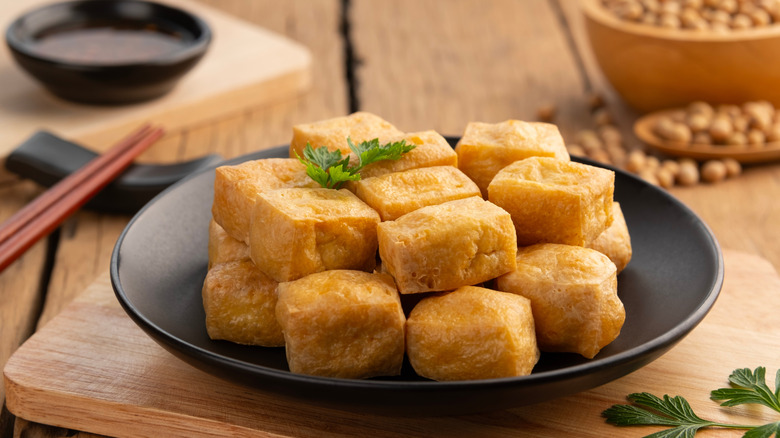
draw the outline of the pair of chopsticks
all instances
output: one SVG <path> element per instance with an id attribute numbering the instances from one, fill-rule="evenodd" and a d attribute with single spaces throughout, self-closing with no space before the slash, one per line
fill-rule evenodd
<path id="1" fill-rule="evenodd" d="M 131 164 L 136 157 L 162 136 L 164 132 L 162 128 L 152 126 L 147 124 L 130 134 L 115 145 L 105 153 L 93 159 L 77 171 L 62 180 L 39 196 L 0 225 L 0 272 L 18 258 L 37 241 L 57 228 L 61 223 L 118 176 Z"/>

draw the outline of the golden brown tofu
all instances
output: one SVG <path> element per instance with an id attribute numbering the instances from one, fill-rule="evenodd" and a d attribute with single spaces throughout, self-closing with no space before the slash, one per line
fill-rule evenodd
<path id="1" fill-rule="evenodd" d="M 632 256 L 632 249 L 629 231 L 620 206 L 618 202 L 613 202 L 613 223 L 600 235 L 587 246 L 608 256 L 616 266 L 618 274 L 624 269 L 630 261 Z"/>
<path id="2" fill-rule="evenodd" d="M 209 225 L 208 258 L 208 264 L 209 270 L 213 265 L 240 260 L 249 260 L 250 258 L 248 245 L 231 237 L 212 219 Z"/>
<path id="3" fill-rule="evenodd" d="M 249 230 L 249 222 L 256 198 L 259 193 L 280 188 L 297 187 L 315 187 L 319 186 L 305 172 L 305 167 L 296 159 L 270 158 L 245 162 L 237 165 L 227 166 L 221 166 L 216 169 L 214 187 L 214 197 L 212 212 L 215 221 L 232 237 L 248 244 Z"/>
<path id="4" fill-rule="evenodd" d="M 530 299 L 535 323 L 537 342 L 541 351 L 578 353 L 587 358 L 592 358 L 605 346 L 618 337 L 625 319 L 624 307 L 617 294 L 616 268 L 609 258 L 595 250 L 582 247 L 557 244 L 539 244 L 518 249 L 516 270 L 498 278 L 496 283 L 499 290 L 518 294 Z"/>
<path id="5" fill-rule="evenodd" d="M 472 197 L 421 208 L 392 221 L 382 222 L 378 227 L 379 251 L 384 269 L 394 277 L 401 294 L 451 290 L 461 286 L 477 284 L 513 270 L 515 266 L 516 242 L 511 218 L 506 211 L 478 197 Z"/>
<path id="6" fill-rule="evenodd" d="M 404 134 L 390 138 L 386 142 L 395 142 L 404 139 L 409 144 L 414 144 L 415 148 L 405 154 L 398 160 L 385 160 L 370 164 L 360 171 L 362 178 L 376 177 L 390 173 L 419 168 L 438 166 L 457 166 L 457 155 L 446 139 L 434 130 Z"/>
<path id="7" fill-rule="evenodd" d="M 404 355 L 404 333 L 405 317 L 402 311 L 399 297 L 392 279 L 389 275 L 343 270 L 333 270 L 310 275 L 295 281 L 281 283 L 278 288 L 277 318 L 282 327 L 286 344 L 286 353 L 290 371 L 303 374 L 345 378 L 362 378 L 397 375 L 400 371 Z"/>
<path id="8" fill-rule="evenodd" d="M 498 173 L 488 188 L 488 199 L 510 213 L 516 229 L 518 245 L 525 246 L 537 243 L 557 243 L 584 246 L 596 239 L 613 222 L 612 211 L 614 184 L 614 171 L 578 163 L 543 157 L 532 157 L 511 164 Z"/>
<path id="9" fill-rule="evenodd" d="M 250 231 L 250 256 L 259 268 L 276 281 L 288 281 L 297 279 L 312 273 L 333 269 L 350 269 L 371 271 L 375 267 L 377 246 L 376 225 L 381 221 L 378 213 L 346 189 L 338 190 L 319 188 L 289 188 L 259 194 L 252 216 Z"/>
<path id="10" fill-rule="evenodd" d="M 410 362 L 417 373 L 424 377 L 439 381 L 482 379 L 529 375 L 539 358 L 530 300 L 518 295 L 478 287 L 466 286 L 449 293 L 424 298 L 412 310 L 407 322 L 407 352 Z"/>
<path id="11" fill-rule="evenodd" d="M 369 112 L 356 112 L 347 116 L 333 118 L 306 124 L 301 124 L 293 126 L 293 135 L 290 145 L 290 157 L 295 159 L 296 153 L 302 157 L 304 149 L 308 143 L 315 149 L 321 146 L 325 146 L 330 150 L 341 150 L 343 155 L 349 155 L 351 151 L 347 142 L 348 137 L 356 144 L 360 142 L 378 138 L 383 145 L 388 139 L 402 135 L 402 132 L 380 117 Z"/>
<path id="12" fill-rule="evenodd" d="M 478 184 L 483 194 L 487 199 L 487 188 L 494 176 L 502 169 L 513 162 L 534 156 L 552 157 L 566 161 L 570 159 L 562 137 L 557 127 L 547 123 L 509 120 L 504 122 L 494 124 L 477 122 L 472 122 L 468 124 L 462 137 L 455 148 L 458 156 L 458 166 L 467 175 Z"/>
<path id="13" fill-rule="evenodd" d="M 281 327 L 276 320 L 275 311 L 277 300 L 276 289 L 278 284 L 260 271 L 250 260 L 238 260 L 215 265 L 208 271 L 202 290 L 202 297 L 206 318 L 206 326 L 209 337 L 215 340 L 225 340 L 241 344 L 271 347 L 284 346 L 284 339 Z"/>
<path id="14" fill-rule="evenodd" d="M 379 213 L 383 221 L 393 220 L 405 214 L 425 206 L 434 205 L 453 200 L 477 196 L 481 196 L 479 189 L 468 177 L 455 167 L 451 166 L 439 166 L 407 170 L 361 180 L 355 183 L 355 191 L 356 195 Z"/>

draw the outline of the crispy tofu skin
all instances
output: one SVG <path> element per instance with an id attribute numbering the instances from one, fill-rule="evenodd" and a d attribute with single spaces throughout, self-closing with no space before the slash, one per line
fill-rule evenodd
<path id="1" fill-rule="evenodd" d="M 616 266 L 618 274 L 627 266 L 631 259 L 632 255 L 632 249 L 629 231 L 621 208 L 618 202 L 613 202 L 613 223 L 600 235 L 587 246 L 608 256 Z"/>
<path id="2" fill-rule="evenodd" d="M 587 358 L 592 358 L 605 346 L 618 337 L 625 319 L 624 307 L 617 294 L 616 267 L 606 256 L 594 250 L 582 247 L 557 244 L 539 244 L 518 249 L 516 270 L 498 278 L 496 284 L 499 290 L 514 293 L 530 299 L 535 323 L 538 346 L 542 351 L 578 353 Z"/>
<path id="3" fill-rule="evenodd" d="M 516 229 L 518 245 L 525 246 L 537 243 L 557 243 L 584 246 L 596 239 L 613 221 L 612 210 L 615 175 L 610 170 L 578 163 L 543 157 L 532 157 L 514 163 L 501 170 L 488 187 L 489 200 L 510 213 Z"/>
<path id="4" fill-rule="evenodd" d="M 264 192 L 281 188 L 300 187 L 315 187 L 319 185 L 306 175 L 305 168 L 297 159 L 271 158 L 245 162 L 237 165 L 229 166 L 221 166 L 216 169 L 214 187 L 214 199 L 212 207 L 212 213 L 215 221 L 233 238 L 248 244 L 249 232 L 249 222 L 257 195 Z"/>
<path id="5" fill-rule="evenodd" d="M 421 208 L 392 221 L 382 222 L 378 227 L 379 252 L 383 263 L 383 268 L 393 276 L 402 294 L 451 290 L 461 286 L 478 284 L 513 270 L 515 266 L 516 242 L 510 215 L 500 208 L 476 196 Z"/>
<path id="6" fill-rule="evenodd" d="M 405 319 L 398 294 L 391 277 L 386 274 L 373 274 L 357 271 L 333 270 L 310 275 L 296 281 L 281 283 L 278 288 L 277 318 L 282 327 L 286 344 L 286 352 L 290 372 L 321 376 L 358 379 L 379 376 L 399 375 L 403 360 L 405 340 L 404 335 Z"/>
<path id="7" fill-rule="evenodd" d="M 210 268 L 215 265 L 232 261 L 243 260 L 250 260 L 249 248 L 244 242 L 236 240 L 230 236 L 212 219 L 209 226 L 208 257 L 208 267 Z"/>
<path id="8" fill-rule="evenodd" d="M 449 293 L 425 298 L 414 307 L 407 322 L 407 353 L 411 363 L 418 375 L 439 381 L 482 379 L 529 375 L 539 358 L 530 301 L 520 296 L 478 287 L 466 286 Z"/>
<path id="9" fill-rule="evenodd" d="M 394 220 L 403 215 L 425 206 L 440 204 L 448 201 L 476 196 L 481 196 L 479 189 L 468 177 L 455 167 L 449 166 L 439 166 L 415 169 L 387 174 L 380 176 L 356 181 L 355 190 L 356 195 L 379 213 L 383 221 Z"/>
<path id="10" fill-rule="evenodd" d="M 494 176 L 502 169 L 513 162 L 534 156 L 553 157 L 567 162 L 570 158 L 557 126 L 547 123 L 510 120 L 495 124 L 476 122 L 469 123 L 455 149 L 458 156 L 458 166 L 467 175 L 478 184 L 483 194 L 486 199 L 488 195 L 487 189 Z"/>
<path id="11" fill-rule="evenodd" d="M 336 190 L 321 188 L 291 188 L 267 192 L 259 195 L 252 215 L 250 235 L 250 254 L 252 259 L 261 270 L 276 281 L 288 281 L 297 279 L 312 273 L 333 269 L 350 269 L 370 271 L 375 267 L 377 246 L 376 226 L 380 221 L 379 214 L 347 190 Z"/>
<path id="12" fill-rule="evenodd" d="M 277 283 L 258 270 L 250 260 L 240 260 L 215 265 L 208 271 L 202 291 L 202 296 L 206 317 L 206 326 L 209 337 L 215 340 L 225 340 L 241 344 L 271 347 L 284 346 L 284 339 L 281 328 L 276 319 L 275 312 L 277 298 L 276 293 Z"/>
<path id="13" fill-rule="evenodd" d="M 401 136 L 403 133 L 391 124 L 378 116 L 367 112 L 356 112 L 351 115 L 318 121 L 313 123 L 294 125 L 293 130 L 293 135 L 290 145 L 290 157 L 295 158 L 297 154 L 303 157 L 303 151 L 308 142 L 315 149 L 321 146 L 325 146 L 330 150 L 341 150 L 343 155 L 351 154 L 347 141 L 348 136 L 356 144 L 360 142 L 378 138 L 383 145 L 391 138 Z"/>
<path id="14" fill-rule="evenodd" d="M 435 131 L 431 130 L 421 132 L 404 134 L 388 139 L 387 142 L 395 142 L 403 139 L 409 144 L 414 144 L 415 148 L 405 154 L 398 160 L 385 160 L 370 164 L 361 171 L 362 178 L 369 178 L 412 169 L 439 166 L 457 166 L 457 155 L 446 139 Z"/>

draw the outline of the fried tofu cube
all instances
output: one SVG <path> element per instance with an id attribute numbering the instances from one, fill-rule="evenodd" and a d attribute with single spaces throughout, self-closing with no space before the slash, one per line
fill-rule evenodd
<path id="1" fill-rule="evenodd" d="M 202 294 L 203 305 L 206 315 L 206 326 L 209 337 L 215 340 L 225 340 L 241 344 L 271 347 L 284 346 L 284 339 L 281 327 L 278 323 L 275 314 L 277 299 L 276 290 L 278 283 L 264 274 L 249 260 L 238 260 L 215 265 L 209 270 L 203 285 Z"/>
<path id="2" fill-rule="evenodd" d="M 613 202 L 613 223 L 600 235 L 587 246 L 608 256 L 616 266 L 618 274 L 624 269 L 630 261 L 632 256 L 632 248 L 629 231 L 621 208 L 618 202 Z"/>
<path id="3" fill-rule="evenodd" d="M 249 238 L 249 222 L 256 198 L 259 193 L 281 188 L 294 187 L 315 187 L 319 186 L 305 173 L 305 166 L 296 159 L 271 158 L 249 161 L 235 165 L 220 166 L 215 170 L 214 197 L 212 208 L 213 218 L 229 235 L 238 240 L 248 244 Z"/>
<path id="4" fill-rule="evenodd" d="M 310 275 L 295 281 L 281 283 L 278 288 L 277 318 L 282 327 L 286 344 L 286 355 L 291 372 L 311 375 L 357 379 L 378 376 L 399 375 L 404 355 L 405 337 L 404 333 L 405 319 L 398 294 L 390 275 L 346 270 L 331 270 Z"/>
<path id="5" fill-rule="evenodd" d="M 213 265 L 240 260 L 249 260 L 250 258 L 248 245 L 242 241 L 238 241 L 227 234 L 221 226 L 220 226 L 212 219 L 209 225 L 208 256 L 208 264 L 209 270 Z"/>
<path id="6" fill-rule="evenodd" d="M 390 173 L 419 168 L 438 166 L 457 166 L 457 155 L 446 139 L 435 131 L 430 130 L 421 132 L 404 134 L 388 139 L 387 142 L 393 142 L 404 140 L 409 144 L 415 145 L 414 149 L 402 155 L 399 160 L 385 160 L 370 164 L 360 171 L 363 178 L 375 177 Z"/>
<path id="7" fill-rule="evenodd" d="M 540 244 L 518 249 L 517 269 L 497 279 L 496 284 L 499 290 L 518 294 L 531 300 L 538 345 L 541 351 L 578 353 L 587 358 L 592 358 L 604 347 L 617 338 L 625 320 L 625 310 L 617 294 L 616 266 L 604 254 L 588 248 L 557 244 Z"/>
<path id="8" fill-rule="evenodd" d="M 440 204 L 448 201 L 476 196 L 481 196 L 479 189 L 468 177 L 455 167 L 451 166 L 438 166 L 413 169 L 360 180 L 355 183 L 355 194 L 378 212 L 383 221 L 393 220 L 405 214 L 425 206 Z"/>
<path id="9" fill-rule="evenodd" d="M 259 194 L 252 215 L 250 231 L 250 256 L 259 268 L 276 281 L 291 281 L 316 272 L 333 269 L 350 269 L 371 271 L 375 267 L 377 246 L 376 226 L 380 221 L 379 214 L 349 191 L 320 188 L 291 188 L 276 190 Z"/>
<path id="10" fill-rule="evenodd" d="M 557 243 L 584 246 L 596 239 L 613 221 L 612 211 L 615 176 L 613 170 L 545 157 L 532 157 L 514 163 L 501 170 L 492 181 L 488 189 L 488 199 L 510 213 L 516 229 L 518 245 L 525 246 L 540 243 Z"/>
<path id="11" fill-rule="evenodd" d="M 478 284 L 510 271 L 515 268 L 516 240 L 510 215 L 500 208 L 478 197 L 472 197 L 421 208 L 392 221 L 382 222 L 378 227 L 379 250 L 383 268 L 394 277 L 401 294 L 451 290 L 461 286 Z"/>
<path id="12" fill-rule="evenodd" d="M 407 321 L 407 352 L 411 365 L 420 376 L 439 381 L 446 381 L 497 378 L 529 375 L 540 357 L 536 341 L 535 329 L 530 300 L 518 295 L 478 287 L 466 286 L 449 293 L 424 298 L 414 307 Z"/>
<path id="13" fill-rule="evenodd" d="M 297 154 L 302 157 L 304 149 L 308 143 L 315 149 L 324 145 L 330 150 L 340 150 L 345 155 L 352 153 L 347 142 L 348 137 L 356 144 L 360 142 L 378 138 L 383 145 L 389 139 L 404 134 L 391 124 L 377 115 L 367 112 L 356 112 L 347 116 L 333 118 L 306 124 L 298 124 L 293 127 L 293 135 L 290 145 L 290 157 L 295 158 Z"/>
<path id="14" fill-rule="evenodd" d="M 509 120 L 495 124 L 476 122 L 469 123 L 455 149 L 458 156 L 458 166 L 467 175 L 478 184 L 483 194 L 487 199 L 487 189 L 494 176 L 502 169 L 513 162 L 534 156 L 551 157 L 566 161 L 570 159 L 563 139 L 557 127 L 548 123 Z"/>

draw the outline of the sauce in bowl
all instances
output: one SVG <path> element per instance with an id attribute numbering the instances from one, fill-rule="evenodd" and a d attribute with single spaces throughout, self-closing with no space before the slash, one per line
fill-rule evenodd
<path id="1" fill-rule="evenodd" d="M 96 64 L 123 64 L 137 62 L 145 62 L 163 58 L 186 47 L 193 38 L 188 38 L 185 33 L 167 30 L 153 24 L 138 23 L 113 24 L 94 24 L 87 27 L 78 27 L 51 29 L 35 38 L 30 49 L 40 55 L 56 60 L 73 63 Z"/>
<path id="2" fill-rule="evenodd" d="M 84 103 L 104 105 L 134 103 L 152 99 L 168 93 L 182 77 L 196 65 L 208 50 L 212 37 L 211 30 L 203 20 L 185 10 L 150 1 L 140 0 L 76 0 L 52 3 L 27 12 L 12 22 L 6 32 L 6 42 L 14 59 L 21 68 L 53 94 L 64 99 Z"/>

